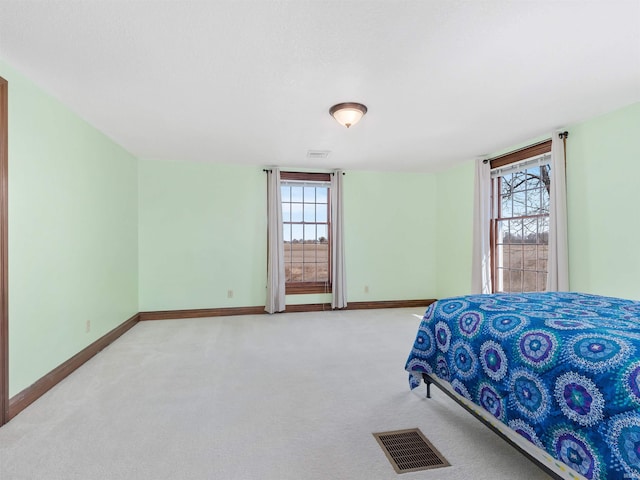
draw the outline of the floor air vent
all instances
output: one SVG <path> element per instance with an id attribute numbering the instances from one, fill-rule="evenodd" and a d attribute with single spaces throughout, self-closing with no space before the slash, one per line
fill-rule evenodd
<path id="1" fill-rule="evenodd" d="M 450 465 L 447 461 L 426 438 L 419 429 L 404 430 L 376 433 L 373 434 L 383 450 L 393 467 L 396 473 L 406 473 L 448 466 Z"/>

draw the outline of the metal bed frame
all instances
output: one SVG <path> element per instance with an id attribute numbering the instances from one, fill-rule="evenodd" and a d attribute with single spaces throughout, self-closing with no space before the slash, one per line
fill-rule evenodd
<path id="1" fill-rule="evenodd" d="M 459 399 L 437 379 L 426 373 L 422 373 L 422 377 L 426 385 L 426 398 L 431 398 L 431 392 L 430 388 L 431 384 L 435 384 L 438 388 L 475 417 L 514 448 L 531 461 L 548 475 L 555 480 L 565 480 L 568 478 L 583 478 L 572 474 L 570 477 L 563 477 L 553 470 L 547 465 L 543 463 L 524 448 L 513 441 L 501 431 Z"/>

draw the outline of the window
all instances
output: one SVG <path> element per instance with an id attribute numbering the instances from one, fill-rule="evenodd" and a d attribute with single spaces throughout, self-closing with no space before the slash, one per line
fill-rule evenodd
<path id="1" fill-rule="evenodd" d="M 492 194 L 491 246 L 492 272 L 492 283 L 494 292 L 546 291 L 549 226 L 550 177 L 552 173 L 549 165 L 551 142 L 549 141 L 491 160 Z"/>
<path id="2" fill-rule="evenodd" d="M 330 204 L 330 174 L 281 172 L 281 195 L 283 224 L 284 258 L 287 294 L 304 293 L 320 293 L 331 292 Z"/>

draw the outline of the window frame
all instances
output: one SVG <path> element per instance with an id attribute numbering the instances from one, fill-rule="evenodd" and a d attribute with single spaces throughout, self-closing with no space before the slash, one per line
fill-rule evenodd
<path id="1" fill-rule="evenodd" d="M 503 220 L 500 213 L 501 203 L 498 198 L 500 192 L 495 190 L 498 183 L 491 177 L 491 210 L 489 231 L 490 251 L 491 283 L 491 287 L 492 293 L 503 293 L 497 290 L 498 280 L 497 248 L 498 246 L 498 225 L 500 220 Z M 499 168 L 541 155 L 548 154 L 551 152 L 551 139 L 549 139 L 497 157 L 488 160 L 491 170 Z M 521 284 L 524 286 L 524 277 Z M 547 275 L 548 273 L 548 264 L 547 266 Z M 524 265 L 522 270 L 524 274 Z"/>
<path id="2" fill-rule="evenodd" d="M 331 216 L 331 188 L 329 185 L 327 195 L 327 229 L 328 269 L 328 279 L 326 282 L 320 281 L 309 282 L 301 281 L 289 282 L 288 280 L 285 284 L 285 294 L 290 295 L 303 294 L 332 293 L 332 253 Z M 331 183 L 331 173 L 301 172 L 288 172 L 280 171 L 280 182 L 295 181 L 314 182 Z M 283 222 L 283 224 L 292 222 Z"/>

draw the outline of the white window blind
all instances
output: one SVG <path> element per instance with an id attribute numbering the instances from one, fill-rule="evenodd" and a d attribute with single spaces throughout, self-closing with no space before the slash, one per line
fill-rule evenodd
<path id="1" fill-rule="evenodd" d="M 314 188 L 321 187 L 329 188 L 332 184 L 328 181 L 307 181 L 299 180 L 301 181 L 295 180 L 281 180 L 281 186 L 300 187 Z"/>

